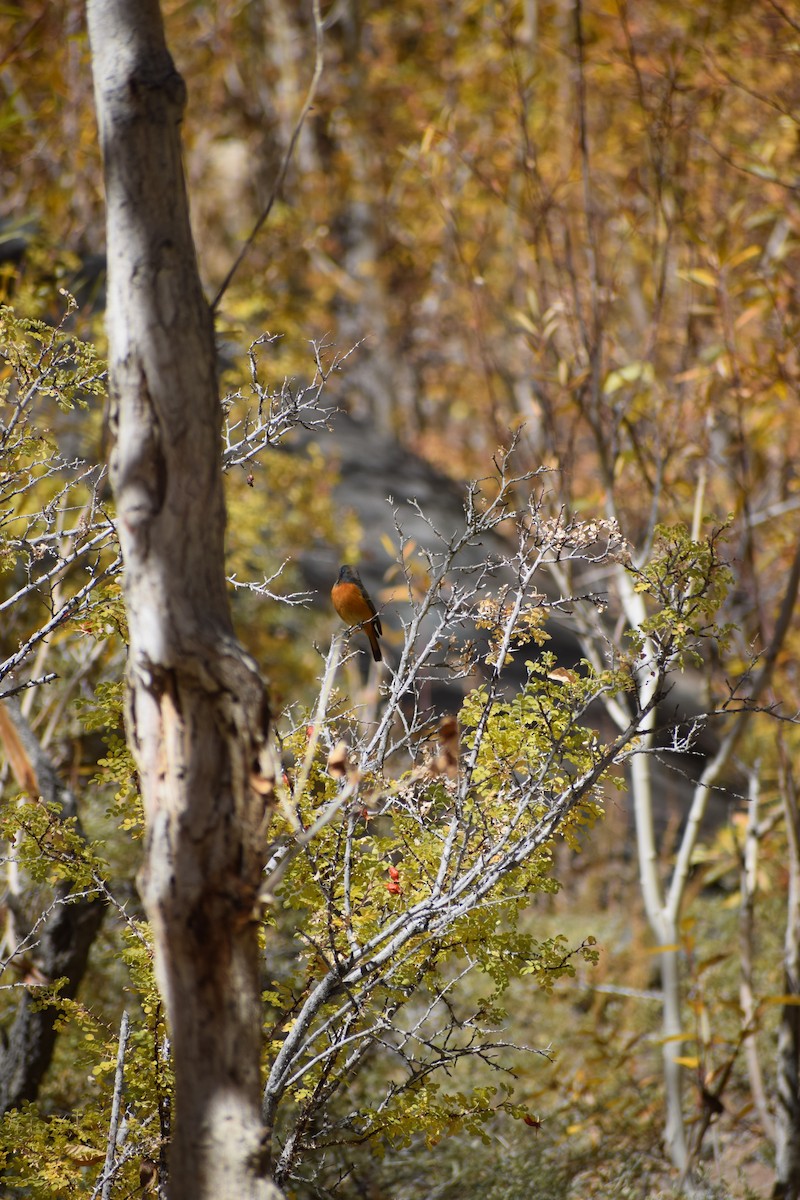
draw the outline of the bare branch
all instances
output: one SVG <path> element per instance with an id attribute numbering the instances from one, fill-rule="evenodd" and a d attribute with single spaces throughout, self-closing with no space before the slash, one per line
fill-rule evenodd
<path id="1" fill-rule="evenodd" d="M 115 1168 L 115 1159 L 117 1150 L 120 1112 L 124 1079 L 125 1056 L 130 1025 L 128 1013 L 125 1009 L 121 1018 L 115 1075 L 105 1161 L 100 1192 L 100 1200 L 110 1200 Z"/>

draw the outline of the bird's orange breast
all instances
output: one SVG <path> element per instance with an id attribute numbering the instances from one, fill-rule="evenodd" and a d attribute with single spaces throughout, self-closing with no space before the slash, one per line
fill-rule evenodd
<path id="1" fill-rule="evenodd" d="M 332 589 L 331 596 L 334 607 L 343 621 L 350 625 L 360 624 L 369 620 L 373 615 L 373 611 L 370 605 L 364 597 L 362 591 L 356 584 L 348 582 L 336 583 Z"/>

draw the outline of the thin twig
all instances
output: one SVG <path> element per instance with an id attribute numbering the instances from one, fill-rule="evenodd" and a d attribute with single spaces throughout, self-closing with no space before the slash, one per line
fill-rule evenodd
<path id="1" fill-rule="evenodd" d="M 235 274 L 270 214 L 285 177 L 301 132 L 312 106 L 321 77 L 324 63 L 323 46 L 323 25 L 318 0 L 312 0 L 312 5 L 315 39 L 315 63 L 311 81 L 303 104 L 273 187 L 267 202 L 218 291 L 211 305 L 212 313 L 216 311 Z"/>
<path id="2" fill-rule="evenodd" d="M 99 1200 L 110 1200 L 115 1167 L 115 1159 L 124 1076 L 124 1069 L 126 1049 L 129 1032 L 129 1017 L 126 1009 L 121 1018 L 113 1096 L 105 1161 Z"/>

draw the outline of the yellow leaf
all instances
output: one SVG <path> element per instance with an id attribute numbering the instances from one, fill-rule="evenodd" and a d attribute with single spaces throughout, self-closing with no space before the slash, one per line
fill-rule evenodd
<path id="1" fill-rule="evenodd" d="M 800 994 L 781 994 L 764 997 L 761 1002 L 765 1004 L 782 1005 L 789 1005 L 800 1006 Z"/>
<path id="2" fill-rule="evenodd" d="M 749 246 L 731 257 L 725 265 L 729 268 L 734 268 L 751 259 L 760 255 L 762 249 L 756 244 Z"/>
<path id="3" fill-rule="evenodd" d="M 717 276 L 712 272 L 704 268 L 694 268 L 676 272 L 680 278 L 714 289 L 717 287 Z"/>
<path id="4" fill-rule="evenodd" d="M 742 329 L 747 323 L 761 314 L 763 310 L 763 306 L 760 302 L 751 305 L 742 312 L 737 318 L 735 322 L 736 329 Z"/>
<path id="5" fill-rule="evenodd" d="M 680 943 L 673 943 L 671 944 L 666 944 L 647 948 L 646 952 L 653 955 L 662 953 L 673 952 L 681 949 Z"/>
<path id="6" fill-rule="evenodd" d="M 689 1068 L 697 1068 L 699 1064 L 699 1060 L 697 1056 L 678 1056 L 673 1059 L 673 1062 L 679 1065 Z"/>
<path id="7" fill-rule="evenodd" d="M 517 323 L 528 333 L 532 335 L 537 335 L 537 330 L 533 322 L 527 314 L 520 310 L 516 309 L 512 311 L 512 315 Z"/>
<path id="8" fill-rule="evenodd" d="M 76 1163 L 82 1166 L 93 1165 L 103 1161 L 105 1157 L 105 1150 L 100 1150 L 93 1147 L 74 1143 L 65 1145 L 64 1152 L 67 1158 Z"/>
<path id="9" fill-rule="evenodd" d="M 633 361 L 620 368 L 609 373 L 604 382 L 602 391 L 606 394 L 612 394 L 625 384 L 642 380 L 646 382 L 652 381 L 653 371 L 650 363 L 639 361 Z"/>

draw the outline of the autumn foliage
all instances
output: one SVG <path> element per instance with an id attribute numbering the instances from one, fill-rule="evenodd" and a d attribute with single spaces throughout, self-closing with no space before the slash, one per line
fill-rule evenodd
<path id="1" fill-rule="evenodd" d="M 800 1131 L 800 1098 L 786 1092 L 799 985 L 796 664 L 800 211 L 797 201 L 800 25 L 787 4 L 697 3 L 355 3 L 322 6 L 322 76 L 267 221 L 217 305 L 231 593 L 237 632 L 267 677 L 276 714 L 274 816 L 258 913 L 263 972 L 263 1105 L 275 1178 L 294 1196 L 364 1196 L 368 1178 L 398 1199 L 452 1194 L 466 1155 L 488 1199 L 552 1194 L 585 1167 L 584 1194 L 650 1194 L 715 1170 L 707 1146 L 716 1136 L 719 1189 L 769 1140 L 789 1198 L 798 1196 L 790 1133 Z M 147 1187 L 165 1186 L 173 1084 L 169 1039 L 135 882 L 144 820 L 123 726 L 126 628 L 114 510 L 105 474 L 103 195 L 82 4 L 0 12 L 0 451 L 0 574 L 4 876 L 0 1160 L 10 1196 L 129 1195 L 146 1166 Z M 167 39 L 188 87 L 184 156 L 201 275 L 210 300 L 273 193 L 315 65 L 313 5 L 165 3 Z M 403 530 L 412 508 L 361 530 L 326 438 L 330 403 L 418 455 L 466 490 L 461 528 L 442 532 L 432 511 L 426 544 Z M 340 562 L 379 545 L 392 550 L 378 607 L 397 604 L 407 626 L 383 616 L 391 673 L 367 677 L 341 644 L 334 612 L 303 603 L 308 565 L 321 546 Z M 65 907 L 102 906 L 87 962 L 47 957 L 49 920 Z M 16 1082 L 12 1052 L 30 1010 L 47 1013 L 53 1048 L 35 1081 Z M 106 1162 L 123 1008 L 132 1020 L 125 1042 L 125 1133 Z M 655 772 L 650 835 L 630 829 L 645 759 Z M 658 1006 L 673 983 L 679 1028 L 665 1033 Z M 551 633 L 569 626 L 574 658 L 557 661 Z M 444 676 L 456 695 L 447 713 L 429 703 Z M 713 764 L 707 809 L 693 790 Z M 650 894 L 637 891 L 645 859 L 653 871 Z"/>

